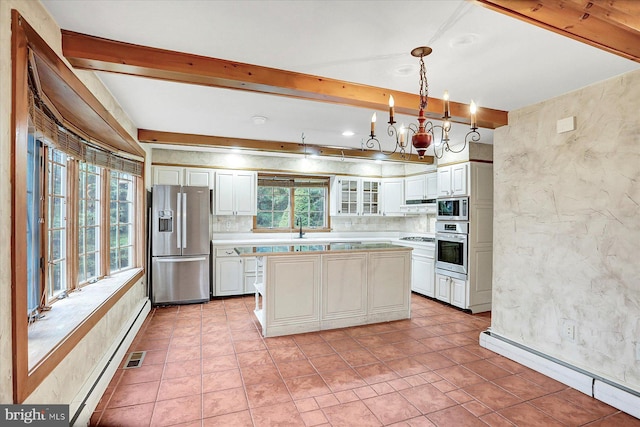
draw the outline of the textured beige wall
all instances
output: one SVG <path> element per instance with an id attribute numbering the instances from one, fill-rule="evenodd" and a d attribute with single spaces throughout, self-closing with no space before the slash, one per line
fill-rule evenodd
<path id="1" fill-rule="evenodd" d="M 11 235 L 11 220 L 10 216 L 11 192 L 10 180 L 11 170 L 11 9 L 17 9 L 46 42 L 62 57 L 60 29 L 38 0 L 0 0 L 0 240 L 5 241 L 9 240 Z M 97 342 L 94 334 L 99 333 L 103 343 L 108 346 L 120 328 L 123 315 L 109 314 L 79 345 L 55 371 L 55 375 L 49 376 L 37 391 L 37 401 L 44 403 L 70 403 L 66 400 L 74 390 L 71 386 L 67 391 L 62 390 L 70 384 L 76 385 L 89 375 L 92 363 L 101 357 L 102 346 L 88 345 Z M 12 402 L 11 288 L 11 245 L 0 245 L 0 403 Z M 97 77 L 91 72 L 75 72 L 83 82 L 131 135 L 136 136 L 136 129 Z M 144 286 L 140 282 L 125 296 L 119 306 L 124 307 L 134 306 L 143 299 Z"/>
<path id="2" fill-rule="evenodd" d="M 640 70 L 510 113 L 508 126 L 496 130 L 494 152 L 494 258 L 492 330 L 551 356 L 640 391 L 640 362 L 637 358 L 640 342 L 640 188 Z M 576 116 L 577 130 L 557 135 L 555 121 L 569 116 Z M 574 342 L 560 333 L 566 323 L 575 323 L 577 330 Z"/>

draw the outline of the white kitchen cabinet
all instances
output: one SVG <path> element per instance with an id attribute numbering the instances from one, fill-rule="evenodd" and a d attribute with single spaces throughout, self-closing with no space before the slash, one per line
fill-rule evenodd
<path id="1" fill-rule="evenodd" d="M 183 185 L 184 179 L 184 167 L 162 166 L 153 166 L 153 185 Z"/>
<path id="2" fill-rule="evenodd" d="M 184 185 L 191 186 L 200 186 L 207 187 L 213 190 L 214 186 L 214 171 L 209 169 L 201 168 L 185 168 L 184 173 Z"/>
<path id="3" fill-rule="evenodd" d="M 438 197 L 451 197 L 468 195 L 469 185 L 469 163 L 463 163 L 440 167 L 437 170 L 437 179 Z"/>
<path id="4" fill-rule="evenodd" d="M 434 260 L 433 256 L 421 255 L 414 249 L 414 253 L 412 255 L 412 272 L 411 287 L 414 292 L 430 297 L 435 297 L 434 280 Z"/>
<path id="5" fill-rule="evenodd" d="M 387 216 L 399 216 L 404 214 L 401 211 L 401 205 L 405 204 L 404 193 L 404 178 L 388 178 L 382 180 L 381 197 L 382 195 L 382 215 Z"/>
<path id="6" fill-rule="evenodd" d="M 444 302 L 449 303 L 451 302 L 451 292 L 450 277 L 436 274 L 435 278 L 436 284 L 436 298 Z"/>
<path id="7" fill-rule="evenodd" d="M 244 293 L 244 276 L 243 259 L 238 256 L 232 248 L 225 249 L 217 249 L 215 260 L 215 296 L 240 295 Z"/>
<path id="8" fill-rule="evenodd" d="M 377 179 L 362 178 L 354 177 L 336 177 L 334 181 L 333 190 L 335 194 L 336 208 L 335 214 L 348 216 L 377 215 L 381 214 L 381 181 Z"/>
<path id="9" fill-rule="evenodd" d="M 244 258 L 244 265 L 243 269 L 244 273 L 244 294 L 255 294 L 255 285 L 257 274 L 257 258 Z"/>
<path id="10" fill-rule="evenodd" d="M 250 171 L 216 171 L 215 176 L 215 215 L 256 215 L 257 209 L 257 199 L 256 195 L 257 179 L 257 173 Z"/>
<path id="11" fill-rule="evenodd" d="M 213 189 L 213 182 L 214 170 L 203 168 L 190 168 L 174 166 L 153 166 L 153 185 L 172 185 L 195 186 L 204 186 Z"/>
<path id="12" fill-rule="evenodd" d="M 433 199 L 437 198 L 438 192 L 438 188 L 437 184 L 438 180 L 436 172 L 433 172 L 425 174 L 417 175 L 405 178 L 405 200 L 416 200 Z"/>
<path id="13" fill-rule="evenodd" d="M 436 298 L 442 301 L 463 309 L 467 309 L 467 281 L 447 276 L 436 274 Z"/>

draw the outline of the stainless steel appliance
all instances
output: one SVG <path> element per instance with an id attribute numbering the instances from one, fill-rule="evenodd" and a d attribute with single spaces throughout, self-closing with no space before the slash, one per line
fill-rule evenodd
<path id="1" fill-rule="evenodd" d="M 438 221 L 436 224 L 436 248 L 435 261 L 436 273 L 465 280 L 466 280 L 468 263 L 468 222 L 444 222 Z"/>
<path id="2" fill-rule="evenodd" d="M 152 217 L 151 250 L 152 262 L 151 291 L 153 304 L 181 304 L 206 301 L 210 300 L 210 232 L 209 228 L 211 199 L 209 187 L 186 187 L 163 185 L 153 186 L 152 197 Z"/>
<path id="3" fill-rule="evenodd" d="M 469 221 L 469 197 L 459 197 L 455 198 L 437 199 L 437 220 L 456 221 Z"/>

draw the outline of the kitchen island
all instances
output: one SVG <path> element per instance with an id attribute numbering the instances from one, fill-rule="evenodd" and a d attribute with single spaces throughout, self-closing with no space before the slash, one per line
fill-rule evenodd
<path id="1" fill-rule="evenodd" d="M 255 286 L 256 306 L 255 313 L 262 327 L 263 336 L 269 337 L 368 324 L 410 318 L 411 274 L 411 248 L 387 243 L 338 243 L 334 244 L 312 244 L 285 246 L 243 246 L 234 248 L 240 256 L 255 258 L 257 267 Z"/>

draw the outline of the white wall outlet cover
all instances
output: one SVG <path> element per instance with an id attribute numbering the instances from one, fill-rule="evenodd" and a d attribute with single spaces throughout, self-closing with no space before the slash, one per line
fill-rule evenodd
<path id="1" fill-rule="evenodd" d="M 557 123 L 557 132 L 558 134 L 576 130 L 576 118 L 575 116 L 571 116 L 558 120 Z"/>

